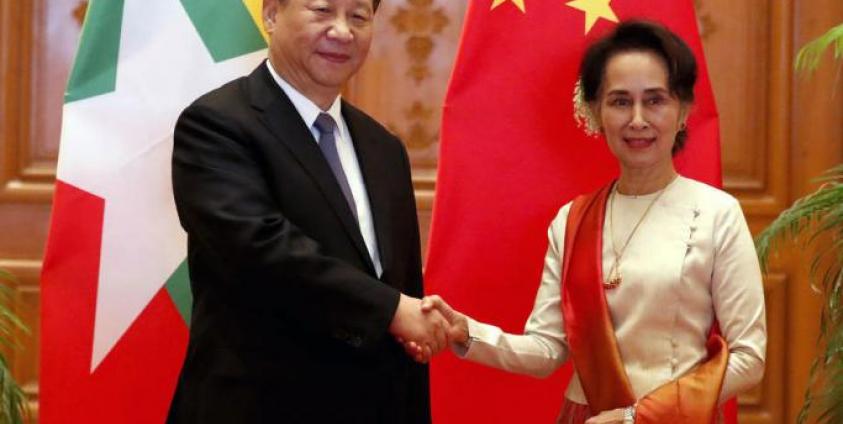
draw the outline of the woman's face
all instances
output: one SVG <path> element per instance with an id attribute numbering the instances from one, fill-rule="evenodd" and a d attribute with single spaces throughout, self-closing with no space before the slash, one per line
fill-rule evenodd
<path id="1" fill-rule="evenodd" d="M 608 62 L 595 109 L 603 133 L 610 149 L 620 162 L 623 171 L 673 171 L 672 150 L 676 135 L 684 123 L 687 108 L 669 90 L 667 68 L 662 59 L 653 52 L 641 51 L 631 51 L 615 54 Z"/>

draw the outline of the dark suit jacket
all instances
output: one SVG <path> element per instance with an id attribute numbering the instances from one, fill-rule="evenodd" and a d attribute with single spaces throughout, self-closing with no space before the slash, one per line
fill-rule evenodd
<path id="1" fill-rule="evenodd" d="M 378 279 L 355 220 L 328 165 L 299 114 L 263 64 L 250 75 L 234 81 L 199 98 L 181 114 L 176 127 L 173 160 L 173 184 L 179 218 L 188 235 L 188 261 L 194 299 L 188 349 L 168 419 L 172 423 L 258 423 L 430 423 L 427 368 L 411 361 L 387 331 L 401 292 L 414 296 L 422 296 L 419 233 L 408 159 L 401 142 L 363 112 L 344 102 L 341 110 L 349 128 L 369 196 L 383 270 L 382 278 Z"/>

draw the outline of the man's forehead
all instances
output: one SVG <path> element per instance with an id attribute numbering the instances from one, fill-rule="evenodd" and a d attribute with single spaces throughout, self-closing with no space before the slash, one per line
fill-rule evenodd
<path id="1" fill-rule="evenodd" d="M 379 1 L 371 0 L 353 0 L 356 7 L 357 6 L 361 6 L 372 7 L 373 9 L 377 7 L 377 3 L 379 3 Z"/>
<path id="2" fill-rule="evenodd" d="M 368 7 L 371 6 L 375 10 L 377 9 L 380 3 L 380 0 L 352 0 L 354 7 L 364 6 Z M 329 3 L 335 3 L 342 0 L 305 0 L 305 2 L 321 1 L 325 1 Z M 278 0 L 283 3 L 288 0 Z"/>

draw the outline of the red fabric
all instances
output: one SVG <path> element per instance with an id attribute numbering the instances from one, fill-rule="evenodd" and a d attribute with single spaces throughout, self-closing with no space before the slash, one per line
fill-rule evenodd
<path id="1" fill-rule="evenodd" d="M 163 287 L 94 372 L 90 370 L 93 345 L 94 323 L 104 201 L 100 198 L 57 180 L 52 221 L 42 273 L 41 362 L 39 420 L 42 424 L 64 423 L 162 423 L 165 419 L 187 342 L 187 328 Z"/>
<path id="2" fill-rule="evenodd" d="M 668 382 L 654 390 L 638 402 L 636 409 L 636 424 L 642 424 L 682 423 L 687 424 L 712 424 L 716 423 L 720 414 L 717 407 L 718 400 L 727 366 L 729 354 L 728 348 L 724 339 L 718 335 L 714 335 L 708 341 L 707 346 L 708 356 L 707 360 L 685 375 L 676 380 Z"/>
<path id="3" fill-rule="evenodd" d="M 636 400 L 620 355 L 603 287 L 602 256 L 603 225 L 607 198 L 611 189 L 611 183 L 597 191 L 577 198 L 570 209 L 566 226 L 564 258 L 561 270 L 563 283 L 562 308 L 572 361 L 577 372 L 592 414 L 596 415 L 603 411 L 632 406 Z"/>
<path id="4" fill-rule="evenodd" d="M 586 420 L 592 416 L 588 405 L 584 405 L 572 402 L 566 398 L 563 403 L 559 417 L 556 424 L 584 424 Z"/>
<path id="5" fill-rule="evenodd" d="M 540 278 L 547 241 L 547 227 L 559 208 L 578 194 L 591 192 L 617 176 L 617 165 L 602 140 L 586 137 L 574 123 L 571 100 L 579 62 L 587 41 L 606 33 L 614 24 L 601 18 L 585 38 L 583 13 L 558 0 L 524 0 L 525 14 L 510 0 L 491 10 L 492 0 L 474 0 L 468 3 L 461 43 L 444 106 L 438 177 L 426 272 L 426 292 L 441 294 L 450 304 L 478 319 L 493 323 L 510 332 L 520 332 L 531 309 Z M 569 365 L 546 381 L 510 374 L 459 360 L 449 353 L 434 359 L 431 371 L 433 412 L 435 423 L 533 423 L 552 422 L 557 417 L 570 370 Z M 610 4 L 619 19 L 642 17 L 662 22 L 685 39 L 697 55 L 700 70 L 696 93 L 697 102 L 689 119 L 689 139 L 685 150 L 675 160 L 681 174 L 719 187 L 721 179 L 718 121 L 691 0 L 613 0 Z"/>

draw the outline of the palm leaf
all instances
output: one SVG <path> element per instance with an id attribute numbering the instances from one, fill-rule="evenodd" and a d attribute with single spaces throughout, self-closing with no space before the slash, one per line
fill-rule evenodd
<path id="1" fill-rule="evenodd" d="M 812 364 L 802 409 L 798 417 L 798 423 L 805 423 L 813 413 L 818 424 L 843 423 L 843 305 L 840 298 L 843 293 L 843 164 L 829 170 L 816 180 L 823 185 L 814 192 L 794 202 L 792 206 L 781 213 L 756 239 L 756 247 L 762 267 L 766 272 L 770 256 L 783 243 L 793 243 L 802 248 L 830 237 L 830 247 L 816 251 L 810 265 L 809 278 L 813 289 L 826 299 L 820 316 L 819 353 Z"/>
<path id="2" fill-rule="evenodd" d="M 834 58 L 837 59 L 843 58 L 843 23 L 830 29 L 827 33 L 808 43 L 799 51 L 795 60 L 795 68 L 797 71 L 810 73 L 818 67 L 824 53 L 829 47 L 832 47 Z"/>
<path id="3" fill-rule="evenodd" d="M 13 377 L 6 358 L 0 353 L 0 423 L 23 424 L 29 413 L 26 395 Z M 22 347 L 17 337 L 18 332 L 29 333 L 28 329 L 20 318 L 14 311 L 11 306 L 14 301 L 14 290 L 5 283 L 17 283 L 16 278 L 6 271 L 0 269 L 0 344 L 13 349 Z"/>
<path id="4" fill-rule="evenodd" d="M 763 269 L 767 269 L 767 261 L 771 253 L 783 240 L 799 241 L 801 237 L 805 237 L 804 231 L 821 219 L 839 224 L 843 219 L 843 209 L 839 207 L 843 201 L 843 186 L 838 181 L 843 180 L 843 175 L 838 175 L 835 181 L 829 180 L 815 192 L 796 201 L 792 206 L 781 213 L 756 239 L 756 243 Z M 816 237 L 821 232 L 815 232 L 807 237 Z"/>
<path id="5" fill-rule="evenodd" d="M 0 422 L 14 424 L 22 424 L 28 416 L 26 395 L 14 379 L 4 359 L 0 368 Z"/>

